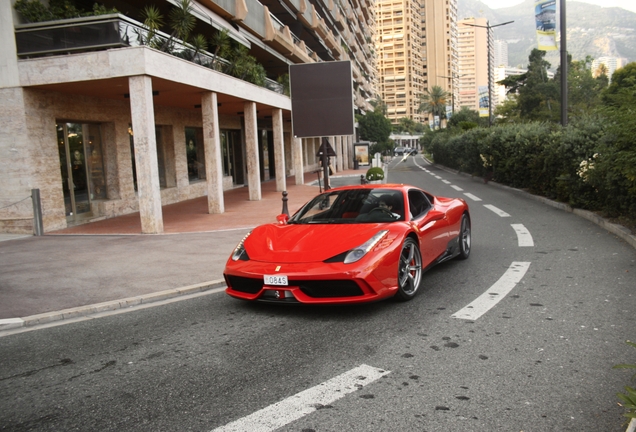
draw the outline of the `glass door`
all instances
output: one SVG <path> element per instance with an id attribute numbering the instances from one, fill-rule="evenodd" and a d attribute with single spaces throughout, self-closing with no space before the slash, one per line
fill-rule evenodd
<path id="1" fill-rule="evenodd" d="M 75 123 L 56 123 L 60 164 L 63 186 L 66 220 L 73 221 L 92 216 L 91 207 L 91 201 L 96 198 L 106 198 L 105 177 L 103 171 L 102 149 L 99 125 Z"/>

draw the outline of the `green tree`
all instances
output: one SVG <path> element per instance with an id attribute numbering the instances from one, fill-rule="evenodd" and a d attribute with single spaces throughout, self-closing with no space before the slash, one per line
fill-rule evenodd
<path id="1" fill-rule="evenodd" d="M 510 105 L 508 109 L 510 114 L 523 120 L 530 121 L 559 121 L 560 117 L 558 87 L 553 80 L 548 79 L 547 72 L 551 64 L 544 60 L 546 52 L 534 48 L 529 57 L 528 71 L 523 74 L 509 77 L 497 83 L 507 86 L 507 94 L 516 94 L 516 106 Z"/>
<path id="2" fill-rule="evenodd" d="M 192 0 L 180 0 L 178 6 L 171 9 L 169 13 L 169 19 L 171 30 L 172 30 L 168 39 L 164 40 L 161 50 L 165 52 L 171 52 L 175 37 L 185 42 L 188 41 L 191 32 L 194 28 L 196 23 L 196 19 L 192 13 L 193 3 L 192 5 Z"/>
<path id="3" fill-rule="evenodd" d="M 575 118 L 584 116 L 592 112 L 600 102 L 600 96 L 603 89 L 607 87 L 608 81 L 606 75 L 601 75 L 596 78 L 593 77 L 591 65 L 593 60 L 589 55 L 583 60 L 577 61 L 573 61 L 571 55 L 568 55 L 568 113 L 570 117 Z M 559 66 L 553 80 L 556 89 L 558 87 L 558 103 L 557 108 L 560 113 L 561 95 L 561 67 Z"/>
<path id="4" fill-rule="evenodd" d="M 430 89 L 426 89 L 425 93 L 419 95 L 419 103 L 418 112 L 423 113 L 430 113 L 434 116 L 438 115 L 440 119 L 445 118 L 446 107 L 448 103 L 448 99 L 452 95 L 439 86 L 434 86 Z"/>
<path id="5" fill-rule="evenodd" d="M 229 36 L 229 30 L 225 29 L 215 32 L 214 36 L 212 37 L 211 44 L 214 48 L 213 57 L 210 67 L 216 70 L 221 70 L 217 65 L 218 57 L 227 57 L 231 51 L 231 40 Z"/>
<path id="6" fill-rule="evenodd" d="M 389 153 L 392 149 L 393 145 L 389 138 L 392 128 L 391 122 L 382 112 L 381 106 L 376 106 L 374 111 L 368 111 L 365 115 L 358 118 L 358 122 L 360 130 L 360 135 L 362 139 L 376 143 L 370 148 L 371 154 L 378 152 L 385 154 Z"/>
<path id="7" fill-rule="evenodd" d="M 480 117 L 478 112 L 469 108 L 464 106 L 460 111 L 453 113 L 452 117 L 448 121 L 448 127 L 452 129 L 456 128 L 462 130 L 467 130 L 478 127 L 480 123 Z"/>
<path id="8" fill-rule="evenodd" d="M 616 70 L 612 77 L 612 82 L 603 94 L 602 99 L 605 105 L 604 111 L 609 122 L 610 138 L 606 144 L 614 157 L 615 167 L 619 174 L 624 177 L 633 193 L 636 193 L 636 144 L 633 139 L 636 134 L 636 90 L 636 61 Z M 632 211 L 636 214 L 636 202 Z"/>
<path id="9" fill-rule="evenodd" d="M 418 125 L 414 120 L 408 117 L 403 117 L 398 120 L 398 124 L 394 125 L 393 129 L 395 132 L 413 134 L 417 133 Z"/>

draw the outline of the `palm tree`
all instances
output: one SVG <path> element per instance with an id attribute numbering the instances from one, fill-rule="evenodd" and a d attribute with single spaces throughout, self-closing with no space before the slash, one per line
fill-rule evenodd
<path id="1" fill-rule="evenodd" d="M 138 36 L 140 37 L 140 41 L 142 45 L 147 45 L 151 46 L 156 45 L 155 38 L 157 33 L 164 24 L 162 15 L 157 7 L 153 5 L 146 5 L 142 12 L 142 15 L 144 19 L 144 24 L 147 28 L 147 32 L 145 40 L 142 33 L 138 32 Z"/>
<path id="2" fill-rule="evenodd" d="M 448 100 L 451 96 L 451 94 L 443 89 L 439 86 L 434 86 L 430 89 L 426 89 L 425 93 L 419 95 L 420 104 L 417 111 L 421 113 L 423 112 L 430 113 L 434 116 L 437 115 L 440 119 L 445 117 L 445 112 Z"/>
<path id="3" fill-rule="evenodd" d="M 194 28 L 196 24 L 196 19 L 192 13 L 192 0 L 180 0 L 179 5 L 171 10 L 169 14 L 170 24 L 172 31 L 169 38 L 164 43 L 161 50 L 165 52 L 170 52 L 174 37 L 185 42 L 188 40 L 190 33 Z"/>
<path id="4" fill-rule="evenodd" d="M 191 52 L 191 56 L 190 60 L 196 63 L 200 63 L 197 58 L 198 54 L 208 49 L 208 43 L 205 36 L 198 34 L 192 38 L 189 43 L 190 47 L 194 50 Z"/>
<path id="5" fill-rule="evenodd" d="M 211 45 L 215 47 L 214 49 L 212 62 L 210 68 L 217 70 L 215 67 L 217 57 L 223 57 L 227 56 L 230 52 L 231 48 L 231 41 L 229 35 L 229 30 L 224 28 L 223 30 L 215 32 L 215 33 L 211 40 Z"/>

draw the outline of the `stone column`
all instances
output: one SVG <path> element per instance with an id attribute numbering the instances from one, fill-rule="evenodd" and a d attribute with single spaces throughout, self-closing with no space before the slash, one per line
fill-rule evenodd
<path id="1" fill-rule="evenodd" d="M 343 137 L 344 169 L 348 169 L 352 168 L 353 160 L 352 154 L 351 135 Z"/>
<path id="2" fill-rule="evenodd" d="M 295 177 L 295 184 L 300 185 L 304 184 L 304 178 L 303 155 L 303 150 L 302 139 L 297 137 L 293 137 L 292 145 L 294 150 L 293 152 Z"/>
<path id="3" fill-rule="evenodd" d="M 262 200 L 261 191 L 258 142 L 256 102 L 244 102 L 245 133 L 248 180 L 249 200 L 255 201 Z"/>
<path id="4" fill-rule="evenodd" d="M 142 233 L 147 234 L 154 234 L 163 233 L 163 221 L 161 203 L 155 130 L 155 125 L 152 88 L 152 79 L 148 76 L 134 76 L 129 78 L 129 85 L 131 113 L 134 136 L 135 162 L 137 178 L 139 207 Z"/>
<path id="5" fill-rule="evenodd" d="M 204 148 L 206 177 L 208 196 L 207 195 L 208 211 L 211 214 L 224 213 L 223 178 L 222 159 L 220 137 L 218 114 L 217 94 L 213 92 L 207 92 L 202 95 L 201 105 L 202 109 L 203 141 Z"/>
<path id="6" fill-rule="evenodd" d="M 276 185 L 276 191 L 281 192 L 286 190 L 285 159 L 283 124 L 283 114 L 281 109 L 275 109 L 272 114 L 273 124 L 274 153 L 275 159 Z"/>
<path id="7" fill-rule="evenodd" d="M 12 5 L 15 2 L 7 1 L 2 1 L 0 4 L 0 37 L 2 41 L 0 45 L 0 88 L 16 87 L 20 87 L 20 80 L 18 68 L 18 64 L 17 49 L 15 39 L 15 31 L 13 17 L 14 12 Z"/>

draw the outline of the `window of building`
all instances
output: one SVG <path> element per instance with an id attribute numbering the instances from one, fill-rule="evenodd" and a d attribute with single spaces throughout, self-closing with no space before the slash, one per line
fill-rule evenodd
<path id="1" fill-rule="evenodd" d="M 201 180 L 206 178 L 205 169 L 205 163 L 203 137 L 203 128 L 185 127 L 185 137 L 186 153 L 188 172 L 188 178 L 190 182 Z"/>

